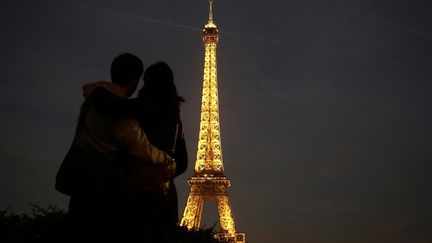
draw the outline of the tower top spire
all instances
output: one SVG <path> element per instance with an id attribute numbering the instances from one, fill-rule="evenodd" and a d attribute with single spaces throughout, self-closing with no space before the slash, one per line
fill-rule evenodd
<path id="1" fill-rule="evenodd" d="M 213 0 L 209 0 L 209 18 L 208 22 L 205 26 L 205 28 L 216 28 L 216 26 L 213 21 L 213 10 L 212 6 L 213 4 Z"/>
<path id="2" fill-rule="evenodd" d="M 212 8 L 213 0 L 209 0 L 209 23 L 213 23 L 213 17 Z"/>

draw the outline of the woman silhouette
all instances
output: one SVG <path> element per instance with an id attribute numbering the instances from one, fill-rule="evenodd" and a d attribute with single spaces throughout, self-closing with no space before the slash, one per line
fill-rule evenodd
<path id="1" fill-rule="evenodd" d="M 147 68 L 144 74 L 144 86 L 138 93 L 138 100 L 141 100 L 142 113 L 137 116 L 140 123 L 147 135 L 150 142 L 154 145 L 172 155 L 176 161 L 176 168 L 174 176 L 170 181 L 167 194 L 170 204 L 170 221 L 177 223 L 178 219 L 178 208 L 176 187 L 172 179 L 185 172 L 187 168 L 187 154 L 185 142 L 182 129 L 182 123 L 180 117 L 180 103 L 185 101 L 182 97 L 178 96 L 171 68 L 164 62 L 158 62 Z"/>

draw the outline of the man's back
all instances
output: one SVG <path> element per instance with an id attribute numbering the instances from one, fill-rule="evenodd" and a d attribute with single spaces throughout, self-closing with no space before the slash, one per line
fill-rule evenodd
<path id="1" fill-rule="evenodd" d="M 145 133 L 141 128 L 139 123 L 136 119 L 126 118 L 117 118 L 103 114 L 93 105 L 90 96 L 82 106 L 79 122 L 74 140 L 74 144 L 84 149 L 97 151 L 103 155 L 113 158 L 119 153 L 126 153 L 141 163 L 150 163 L 161 166 L 165 166 L 172 163 L 171 159 L 167 154 L 150 144 Z M 116 85 L 112 83 L 99 82 L 95 84 L 105 88 L 116 95 Z"/>
<path id="2" fill-rule="evenodd" d="M 78 124 L 74 141 L 74 144 L 84 149 L 96 151 L 100 153 L 109 157 L 113 156 L 119 150 L 118 143 L 114 135 L 115 130 L 119 121 L 114 120 L 99 113 L 89 100 L 83 103 L 81 108 L 81 112 Z"/>

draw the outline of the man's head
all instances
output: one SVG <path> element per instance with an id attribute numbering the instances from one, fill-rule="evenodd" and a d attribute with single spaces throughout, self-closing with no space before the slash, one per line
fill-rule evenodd
<path id="1" fill-rule="evenodd" d="M 111 78 L 112 82 L 117 84 L 123 87 L 128 88 L 128 96 L 132 95 L 136 89 L 138 82 L 140 78 L 143 73 L 143 64 L 141 60 L 136 56 L 132 54 L 128 53 L 123 53 L 114 59 L 111 65 Z"/>

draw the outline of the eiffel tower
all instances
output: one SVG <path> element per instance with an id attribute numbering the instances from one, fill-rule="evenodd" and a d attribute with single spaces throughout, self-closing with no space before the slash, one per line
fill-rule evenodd
<path id="1" fill-rule="evenodd" d="M 204 25 L 203 34 L 203 39 L 205 50 L 201 116 L 199 136 L 197 156 L 194 175 L 188 181 L 191 187 L 184 213 L 180 225 L 185 226 L 189 229 L 197 230 L 200 226 L 204 202 L 211 200 L 216 201 L 220 224 L 220 232 L 215 235 L 220 241 L 242 243 L 246 242 L 244 233 L 238 233 L 236 230 L 234 220 L 229 202 L 227 190 L 230 185 L 230 181 L 225 177 L 223 165 L 220 133 L 217 76 L 216 47 L 219 37 L 218 30 L 213 20 L 212 6 L 213 0 L 209 0 L 210 7 L 208 23 Z"/>

